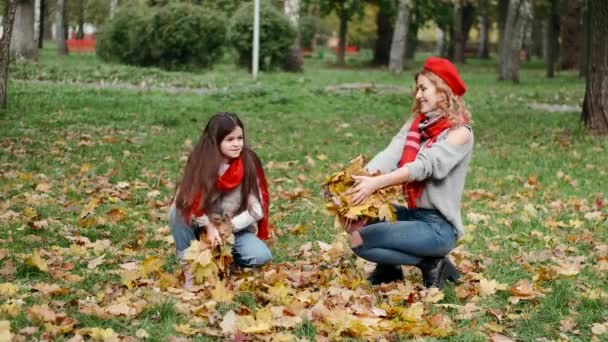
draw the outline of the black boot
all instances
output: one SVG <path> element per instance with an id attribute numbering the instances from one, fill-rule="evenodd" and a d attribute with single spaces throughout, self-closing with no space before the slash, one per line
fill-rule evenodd
<path id="1" fill-rule="evenodd" d="M 373 285 L 378 285 L 384 283 L 389 283 L 398 280 L 403 280 L 403 273 L 400 266 L 398 265 L 377 264 L 374 270 L 368 278 L 368 281 Z"/>
<path id="2" fill-rule="evenodd" d="M 461 276 L 456 268 L 447 257 L 431 257 L 423 259 L 419 264 L 415 265 L 422 271 L 424 286 L 428 288 L 435 287 L 442 289 L 447 280 L 454 282 Z"/>

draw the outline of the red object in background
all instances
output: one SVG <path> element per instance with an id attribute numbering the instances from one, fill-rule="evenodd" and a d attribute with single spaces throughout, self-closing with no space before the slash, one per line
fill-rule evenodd
<path id="1" fill-rule="evenodd" d="M 345 54 L 358 54 L 359 52 L 359 48 L 356 46 L 347 45 L 346 47 L 345 45 Z M 339 49 L 337 46 L 335 47 L 333 47 L 332 50 L 337 54 Z"/>
<path id="2" fill-rule="evenodd" d="M 74 34 L 72 34 L 72 38 L 67 40 L 66 41 L 67 48 L 70 53 L 75 52 L 95 52 L 96 48 L 96 43 L 95 34 L 91 35 L 87 34 L 84 35 L 83 39 L 76 39 Z"/>

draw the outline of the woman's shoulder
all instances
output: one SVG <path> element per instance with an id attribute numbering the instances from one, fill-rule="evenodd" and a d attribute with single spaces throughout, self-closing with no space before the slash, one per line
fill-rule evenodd
<path id="1" fill-rule="evenodd" d="M 472 128 L 467 125 L 462 125 L 457 127 L 452 128 L 447 131 L 446 138 L 447 142 L 453 145 L 464 145 L 470 142 L 473 138 Z"/>

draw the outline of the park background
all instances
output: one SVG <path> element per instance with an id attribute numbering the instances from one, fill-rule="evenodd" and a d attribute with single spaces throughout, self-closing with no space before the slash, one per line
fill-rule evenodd
<path id="1" fill-rule="evenodd" d="M 48 340 L 161 341 L 253 340 L 284 341 L 350 340 L 553 341 L 608 340 L 608 252 L 606 175 L 608 170 L 606 63 L 606 3 L 602 0 L 577 1 L 533 0 L 428 1 L 356 0 L 262 1 L 259 74 L 252 76 L 253 3 L 233 0 L 199 1 L 4 0 L 2 8 L 0 151 L 0 341 Z M 405 282 L 373 287 L 364 280 L 373 266 L 351 255 L 342 232 L 324 210 L 321 183 L 359 154 L 372 156 L 385 147 L 411 113 L 413 75 L 430 55 L 441 55 L 455 62 L 469 88 L 464 97 L 473 116 L 475 147 L 462 206 L 467 233 L 450 256 L 465 277 L 442 291 L 422 289 L 419 271 L 408 267 Z M 165 214 L 186 158 L 208 118 L 217 111 L 236 111 L 245 123 L 248 143 L 260 154 L 270 181 L 273 264 L 234 275 L 228 281 L 203 283 L 197 293 L 184 292 Z"/>

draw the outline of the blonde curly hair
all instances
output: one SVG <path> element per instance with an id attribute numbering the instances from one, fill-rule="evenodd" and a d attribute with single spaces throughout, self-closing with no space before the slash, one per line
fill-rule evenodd
<path id="1" fill-rule="evenodd" d="M 437 89 L 438 93 L 443 95 L 443 98 L 437 105 L 436 111 L 448 118 L 454 127 L 459 126 L 470 121 L 471 115 L 466 106 L 464 99 L 460 96 L 456 96 L 446 82 L 433 72 L 423 69 L 415 75 L 414 79 L 415 81 L 413 93 L 414 101 L 412 108 L 412 115 L 416 116 L 420 114 L 420 104 L 416 98 L 417 86 L 417 81 L 419 76 L 425 76 L 430 80 Z"/>

